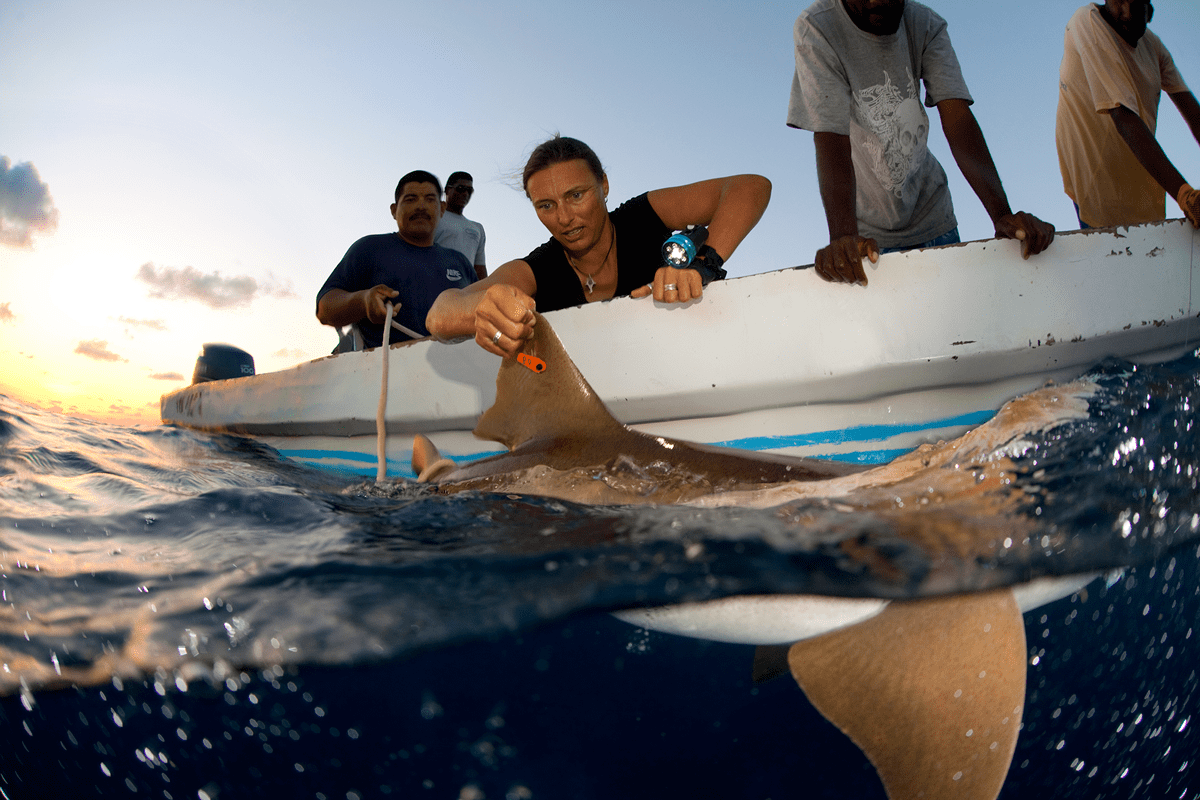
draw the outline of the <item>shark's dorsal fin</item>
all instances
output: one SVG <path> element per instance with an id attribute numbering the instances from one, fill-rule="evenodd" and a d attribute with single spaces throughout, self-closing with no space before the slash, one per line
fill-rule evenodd
<path id="1" fill-rule="evenodd" d="M 1021 613 L 1010 589 L 986 593 L 894 602 L 878 615 L 855 626 L 794 644 L 788 654 L 792 673 L 815 707 L 858 745 L 876 767 L 891 800 L 993 800 L 998 796 L 1011 762 L 1022 717 L 1025 689 L 1025 639 Z"/>
<path id="2" fill-rule="evenodd" d="M 535 437 L 548 439 L 560 437 L 603 436 L 622 426 L 612 416 L 571 360 L 554 331 L 541 315 L 535 315 L 534 336 L 524 346 L 523 353 L 535 357 L 545 364 L 545 369 L 537 371 L 522 364 L 515 358 L 503 360 L 498 372 L 496 402 L 481 416 L 474 432 L 477 437 L 502 443 L 511 450 Z"/>

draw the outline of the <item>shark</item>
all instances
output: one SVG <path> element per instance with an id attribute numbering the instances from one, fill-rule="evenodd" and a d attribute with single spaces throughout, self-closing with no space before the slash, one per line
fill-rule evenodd
<path id="1" fill-rule="evenodd" d="M 1097 573 L 1037 579 L 972 591 L 954 591 L 952 566 L 932 571 L 930 595 L 909 599 L 799 595 L 736 596 L 694 603 L 615 611 L 617 618 L 650 630 L 756 646 L 753 670 L 756 681 L 789 673 L 814 707 L 859 746 L 876 769 L 891 800 L 995 800 L 1003 786 L 1015 751 L 1024 708 L 1027 652 L 1022 614 L 1083 589 Z M 899 504 L 929 502 L 929 471 L 960 462 L 966 454 L 989 453 L 989 470 L 961 472 L 961 487 L 947 491 L 943 468 L 942 495 L 927 515 L 893 514 L 902 532 L 949 565 L 996 550 L 1000 541 L 1025 534 L 1023 517 L 1011 512 L 1021 498 L 1006 490 L 1004 443 L 1014 440 L 1014 431 L 1034 432 L 1086 414 L 1087 383 L 1047 388 L 1005 406 L 993 420 L 955 442 L 926 446 L 889 464 L 873 468 L 709 446 L 635 431 L 614 418 L 577 368 L 545 318 L 537 314 L 533 335 L 517 358 L 505 359 L 498 370 L 496 401 L 479 419 L 474 435 L 503 444 L 508 452 L 462 465 L 443 457 L 429 438 L 418 434 L 413 445 L 413 473 L 440 492 L 478 491 L 527 493 L 586 503 L 767 507 L 786 510 L 797 499 L 830 498 L 840 506 L 886 517 Z M 880 556 L 852 540 L 841 545 L 848 558 L 869 562 Z M 963 526 L 955 504 L 971 503 L 981 524 Z"/>

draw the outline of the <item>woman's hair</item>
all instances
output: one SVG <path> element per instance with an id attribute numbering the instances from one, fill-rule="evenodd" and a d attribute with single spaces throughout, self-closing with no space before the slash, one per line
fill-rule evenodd
<path id="1" fill-rule="evenodd" d="M 583 159 L 598 182 L 603 181 L 604 171 L 598 156 L 588 145 L 577 139 L 557 135 L 539 144 L 532 152 L 524 168 L 522 176 L 522 186 L 528 198 L 528 182 L 534 174 L 552 165 L 578 159 Z"/>

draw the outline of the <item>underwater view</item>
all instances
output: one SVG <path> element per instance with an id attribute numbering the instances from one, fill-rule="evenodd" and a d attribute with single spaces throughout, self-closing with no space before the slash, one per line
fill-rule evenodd
<path id="1" fill-rule="evenodd" d="M 1200 798 L 1200 743 L 1194 735 L 1200 656 L 1200 435 L 1193 420 L 1200 397 L 1200 360 L 1195 354 L 1165 364 L 1105 362 L 1062 392 L 1032 393 L 1015 423 L 999 417 L 962 441 L 936 444 L 861 481 L 730 505 L 592 505 L 542 497 L 512 488 L 445 493 L 434 486 L 403 481 L 383 485 L 299 465 L 251 439 L 168 428 L 124 428 L 55 414 L 0 396 L 0 798 L 152 797 L 166 800 L 271 797 L 359 800 L 380 797 L 516 800 L 532 798 L 883 798 L 885 789 L 868 759 L 811 705 L 790 675 L 755 680 L 755 648 L 649 631 L 614 618 L 613 611 L 747 595 L 809 594 L 901 600 L 1025 584 L 1043 576 L 1091 575 L 1085 588 L 1023 615 L 1028 652 L 1024 718 L 1002 798 Z"/>

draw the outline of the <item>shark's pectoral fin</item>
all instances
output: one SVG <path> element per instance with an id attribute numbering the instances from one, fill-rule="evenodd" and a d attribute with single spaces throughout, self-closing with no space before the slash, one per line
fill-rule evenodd
<path id="1" fill-rule="evenodd" d="M 435 445 L 425 435 L 417 434 L 414 438 L 412 453 L 412 471 L 418 475 L 418 481 L 423 483 L 435 481 L 454 470 L 457 466 L 453 461 L 443 458 Z"/>
<path id="2" fill-rule="evenodd" d="M 815 707 L 854 741 L 874 764 L 891 800 L 956 798 L 960 800 L 993 800 L 1000 792 L 1014 753 L 1023 710 L 1026 674 L 1024 625 L 1011 589 L 985 593 L 891 603 L 882 613 L 858 625 L 792 645 L 788 658 L 792 674 Z"/>

